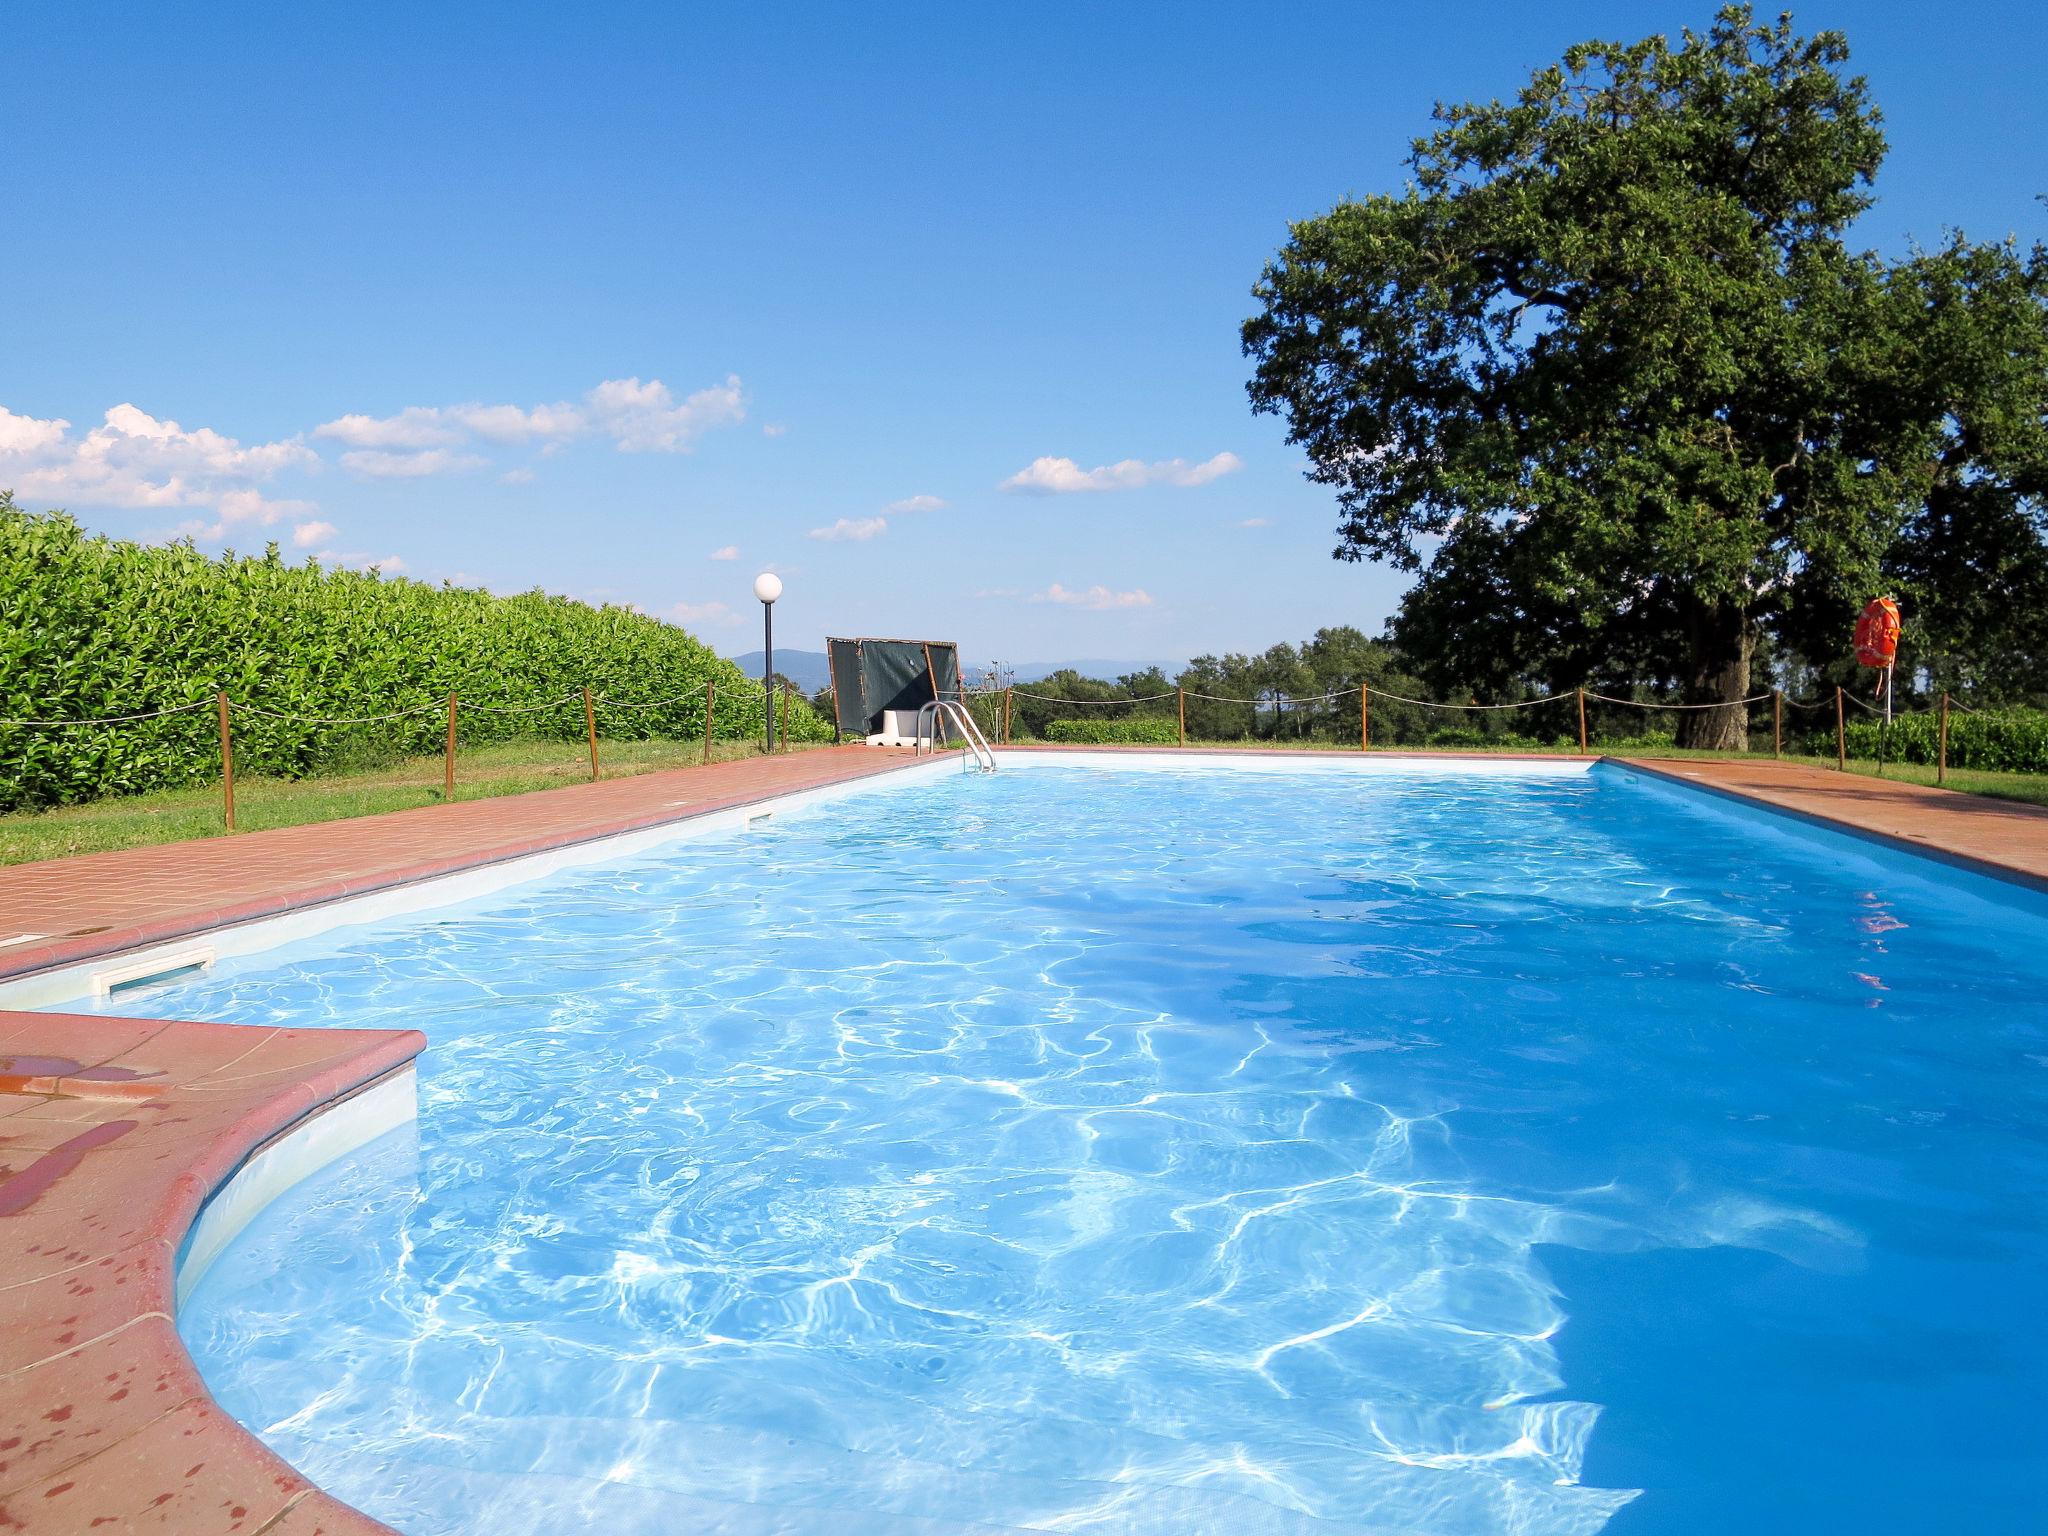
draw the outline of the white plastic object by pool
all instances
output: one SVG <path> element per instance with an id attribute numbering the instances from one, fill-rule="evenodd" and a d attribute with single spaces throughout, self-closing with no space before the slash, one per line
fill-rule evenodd
<path id="1" fill-rule="evenodd" d="M 916 745 L 919 715 L 918 711 L 890 709 L 881 712 L 882 730 L 868 736 L 865 741 L 871 746 L 900 747 Z"/>

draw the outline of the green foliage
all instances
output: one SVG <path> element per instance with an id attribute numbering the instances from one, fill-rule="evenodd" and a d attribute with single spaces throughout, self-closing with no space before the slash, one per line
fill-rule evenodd
<path id="1" fill-rule="evenodd" d="M 1951 714 L 1947 763 L 1956 768 L 2023 773 L 2048 773 L 2048 712 L 2028 708 Z M 1924 764 L 1937 762 L 1939 718 L 1930 713 L 1896 717 L 1883 750 L 1888 760 Z M 1850 723 L 1844 732 L 1850 756 L 1873 760 L 1879 757 L 1881 722 L 1867 717 Z M 1807 749 L 1817 756 L 1834 756 L 1835 741 L 1831 730 L 1813 734 Z"/>
<path id="2" fill-rule="evenodd" d="M 1045 740 L 1063 744 L 1172 745 L 1178 742 L 1178 727 L 1175 719 L 1143 716 L 1118 719 L 1058 719 L 1050 722 L 1045 733 Z"/>
<path id="3" fill-rule="evenodd" d="M 1406 670 L 1392 646 L 1347 625 L 1325 628 L 1299 646 L 1279 643 L 1256 655 L 1232 653 L 1197 657 L 1174 679 L 1155 669 L 1109 682 L 1064 671 L 1015 690 L 1013 730 L 1018 739 L 1163 743 L 1179 739 L 1177 688 L 1185 691 L 1187 738 L 1202 741 L 1234 740 L 1356 742 L 1360 729 L 1358 689 L 1363 683 L 1390 693 L 1422 698 L 1424 685 Z M 1372 737 L 1376 745 L 1417 744 L 1440 722 L 1426 710 L 1378 698 L 1372 705 Z M 1095 729 L 1109 722 L 1130 722 L 1133 735 L 1058 735 L 1064 721 L 1073 730 Z M 1057 700 L 1088 701 L 1078 709 Z"/>
<path id="4" fill-rule="evenodd" d="M 1413 144 L 1407 190 L 1348 202 L 1298 225 L 1255 289 L 1262 308 L 1243 328 L 1254 409 L 1280 415 L 1341 508 L 1339 558 L 1384 560 L 1421 573 L 1395 634 L 1440 688 L 1474 680 L 1495 693 L 1537 678 L 1556 688 L 1606 678 L 1674 684 L 1689 703 L 1744 696 L 1760 639 L 1777 628 L 1828 660 L 1846 650 L 1847 617 L 1891 580 L 1910 576 L 1930 603 L 1972 590 L 1973 578 L 2048 569 L 2038 526 L 2048 453 L 2048 256 L 1962 243 L 1894 266 L 1843 244 L 1885 150 L 1877 113 L 1836 32 L 1805 37 L 1730 5 L 1704 33 L 1574 47 L 1511 100 L 1439 108 L 1437 132 Z M 1740 745 L 1740 710 L 1691 711 L 1678 728 L 1686 745 Z M 1942 571 L 1947 533 L 1966 526 L 2001 553 L 1970 571 Z M 1979 603 L 1967 631 L 1980 652 L 2011 611 Z M 1977 505 L 1942 510 L 1929 495 L 1944 487 Z"/>
<path id="5" fill-rule="evenodd" d="M 1462 749 L 1537 750 L 1549 745 L 1537 738 L 1508 731 L 1489 731 L 1475 727 L 1446 727 L 1428 734 L 1424 744 L 1431 749 L 1457 750 Z"/>
<path id="6" fill-rule="evenodd" d="M 600 732 L 623 739 L 703 735 L 705 683 L 716 681 L 715 735 L 728 740 L 762 735 L 762 687 L 679 628 L 622 608 L 596 607 L 537 592 L 511 597 L 282 561 L 274 545 L 264 556 L 208 558 L 186 544 L 152 547 L 89 536 L 62 514 L 31 515 L 0 493 L 0 719 L 88 719 L 144 712 L 197 701 L 210 706 L 156 719 L 99 727 L 0 727 L 0 810 L 66 803 L 211 781 L 219 772 L 215 690 L 232 698 L 237 768 L 248 772 L 295 777 L 440 749 L 448 692 L 460 694 L 460 740 L 467 745 L 533 736 L 575 741 L 586 729 L 580 698 L 540 712 L 496 712 L 582 690 L 625 703 L 671 701 L 651 710 L 600 705 Z M 803 701 L 791 701 L 791 739 L 828 740 L 832 729 Z M 399 720 L 317 725 L 272 716 L 365 717 L 416 709 Z"/>

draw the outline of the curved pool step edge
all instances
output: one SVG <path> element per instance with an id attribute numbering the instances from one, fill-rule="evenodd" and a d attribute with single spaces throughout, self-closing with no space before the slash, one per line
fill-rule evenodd
<path id="1" fill-rule="evenodd" d="M 109 1528 L 170 1533 L 328 1533 L 332 1536 L 389 1536 L 388 1528 L 331 1498 L 267 1449 L 214 1402 L 178 1336 L 174 1319 L 180 1255 L 218 1247 L 270 1197 L 389 1126 L 411 1101 L 411 1063 L 426 1042 L 417 1031 L 291 1029 L 48 1014 L 0 1014 L 0 1526 L 55 1533 Z"/>
<path id="2" fill-rule="evenodd" d="M 213 1263 L 241 1231 L 273 1201 L 295 1185 L 388 1132 L 413 1122 L 417 1116 L 417 1086 L 414 1066 L 409 1061 L 347 1095 L 326 1104 L 249 1154 L 237 1171 L 208 1197 L 180 1246 L 175 1269 L 175 1302 L 179 1308 Z"/>

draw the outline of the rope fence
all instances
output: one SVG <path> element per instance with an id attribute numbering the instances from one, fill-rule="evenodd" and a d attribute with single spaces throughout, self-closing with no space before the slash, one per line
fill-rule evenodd
<path id="1" fill-rule="evenodd" d="M 1492 703 L 1439 701 L 1415 698 L 1366 684 L 1309 695 L 1290 695 L 1278 690 L 1254 697 L 1216 695 L 1189 689 L 1124 698 L 1068 699 L 1013 687 L 976 696 L 995 700 L 994 734 L 1005 745 L 1013 740 L 1014 702 L 1020 699 L 1056 706 L 1090 709 L 1131 708 L 1172 698 L 1177 705 L 1176 745 L 1186 746 L 1186 705 L 1192 700 L 1278 711 L 1327 709 L 1353 697 L 1359 701 L 1359 750 L 1371 750 L 1370 708 L 1373 699 L 1420 709 L 1475 714 L 1533 709 L 1568 701 L 1576 703 L 1579 750 L 1590 751 L 1588 703 L 1652 712 L 1690 712 L 1744 709 L 1768 703 L 1772 706 L 1773 758 L 1784 756 L 1784 710 L 1835 711 L 1837 768 L 1847 770 L 1847 711 L 1851 706 L 1889 725 L 1897 716 L 1841 687 L 1813 700 L 1788 699 L 1780 689 L 1757 693 L 1739 699 L 1707 702 L 1673 702 L 1625 698 L 1582 688 L 1528 699 Z M 1939 718 L 1936 783 L 1946 782 L 1948 748 L 1948 716 L 1952 707 L 1974 715 L 1978 711 L 1943 692 L 1935 709 L 1923 712 Z M 1882 772 L 1885 760 L 1881 743 L 1878 769 Z"/>
<path id="2" fill-rule="evenodd" d="M 461 700 L 459 692 L 385 713 L 343 716 L 322 716 L 267 709 L 253 703 L 232 701 L 224 690 L 209 698 L 117 715 L 63 719 L 0 718 L 0 727 L 33 730 L 101 729 L 158 720 L 210 709 L 217 714 L 223 821 L 226 831 L 235 831 L 235 718 L 245 718 L 299 726 L 344 728 L 383 724 L 445 712 L 443 799 L 455 799 L 459 712 L 466 711 L 495 715 L 538 715 L 580 704 L 584 710 L 591 781 L 602 778 L 596 717 L 600 710 L 643 712 L 701 703 L 703 714 L 702 761 L 709 763 L 713 753 L 720 699 L 716 679 L 708 679 L 702 687 L 648 702 L 619 699 L 585 688 L 533 703 L 505 704 Z M 781 721 L 776 748 L 788 751 L 791 696 L 797 691 L 786 683 L 772 689 L 758 683 L 724 695 L 725 702 L 746 714 L 758 706 L 769 723 L 779 694 Z"/>
<path id="3" fill-rule="evenodd" d="M 1780 689 L 1720 702 L 1669 702 L 1626 698 L 1582 688 L 1529 699 L 1489 703 L 1418 699 L 1364 683 L 1305 696 L 1274 690 L 1252 697 L 1218 695 L 1185 688 L 1128 698 L 1068 699 L 1018 688 L 962 695 L 970 707 L 986 699 L 994 713 L 989 734 L 1005 746 L 1013 740 L 1015 704 L 1019 699 L 1060 708 L 1128 710 L 1174 700 L 1174 744 L 1186 747 L 1188 701 L 1248 707 L 1276 715 L 1333 710 L 1355 699 L 1359 751 L 1372 750 L 1372 701 L 1425 710 L 1470 715 L 1520 711 L 1567 703 L 1576 704 L 1578 750 L 1590 751 L 1588 703 L 1647 712 L 1688 712 L 1750 708 L 1771 704 L 1772 756 L 1784 755 L 1784 711 L 1834 711 L 1837 768 L 1847 770 L 1847 711 L 1850 706 L 1891 724 L 1890 713 L 1842 688 L 1810 701 L 1787 697 Z M 352 728 L 445 714 L 443 798 L 455 798 L 459 713 L 464 710 L 495 716 L 537 715 L 582 705 L 592 781 L 602 778 L 597 721 L 599 710 L 641 713 L 687 705 L 689 715 L 702 697 L 702 761 L 712 759 L 720 697 L 715 679 L 702 687 L 647 702 L 618 698 L 585 688 L 531 703 L 493 703 L 463 700 L 458 692 L 384 713 L 342 716 L 309 715 L 232 702 L 227 693 L 146 710 L 99 717 L 64 719 L 0 719 L 0 727 L 33 730 L 98 729 L 145 723 L 212 708 L 216 712 L 225 826 L 234 831 L 235 717 L 320 728 Z M 762 708 L 765 723 L 781 692 L 781 749 L 789 745 L 790 686 L 773 689 L 749 682 L 736 696 L 728 690 L 727 703 Z M 1946 782 L 1950 709 L 1976 714 L 1977 710 L 1943 692 L 1936 709 L 1917 713 L 1938 714 L 1937 783 Z M 1880 737 L 1879 772 L 1886 761 Z"/>

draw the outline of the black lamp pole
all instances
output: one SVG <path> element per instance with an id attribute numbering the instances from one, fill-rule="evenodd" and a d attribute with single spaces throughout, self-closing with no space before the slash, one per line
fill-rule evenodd
<path id="1" fill-rule="evenodd" d="M 764 609 L 764 712 L 766 727 L 766 749 L 771 756 L 775 750 L 775 728 L 774 724 L 772 610 L 782 591 L 782 582 L 771 572 L 765 572 L 756 578 L 754 590 Z"/>

